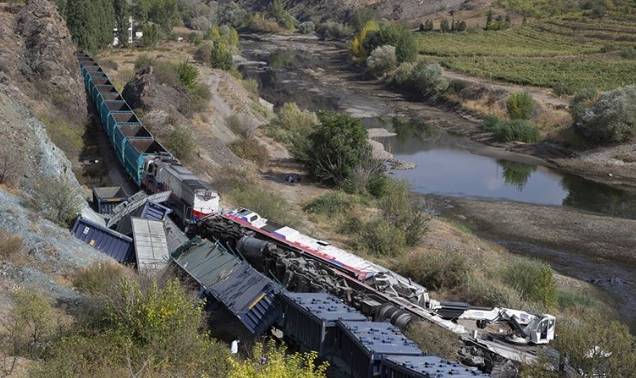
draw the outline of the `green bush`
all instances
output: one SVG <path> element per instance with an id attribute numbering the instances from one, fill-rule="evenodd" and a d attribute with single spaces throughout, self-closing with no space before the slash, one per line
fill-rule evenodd
<path id="1" fill-rule="evenodd" d="M 636 85 L 631 85 L 601 94 L 597 99 L 589 99 L 591 93 L 586 93 L 574 99 L 573 113 L 576 128 L 583 136 L 588 141 L 599 144 L 620 143 L 630 140 L 636 133 Z"/>
<path id="2" fill-rule="evenodd" d="M 229 357 L 226 347 L 211 339 L 207 333 L 200 331 L 204 321 L 202 304 L 192 301 L 183 287 L 175 280 L 168 281 L 165 285 L 159 285 L 155 280 L 143 284 L 129 279 L 121 281 L 95 315 L 101 321 L 88 323 L 76 322 L 72 327 L 53 342 L 43 361 L 33 367 L 31 375 L 37 377 L 64 376 L 177 376 L 186 371 L 193 376 L 226 376 L 229 372 Z"/>
<path id="3" fill-rule="evenodd" d="M 288 30 L 293 30 L 296 24 L 296 20 L 284 7 L 283 3 L 279 0 L 272 0 L 270 7 L 270 13 L 279 24 Z"/>
<path id="4" fill-rule="evenodd" d="M 290 205 L 285 198 L 276 193 L 253 186 L 244 186 L 242 187 L 237 187 L 230 192 L 229 196 L 234 204 L 238 206 L 248 208 L 266 218 L 276 223 L 294 226 L 300 223 L 298 217 L 295 213 Z"/>
<path id="5" fill-rule="evenodd" d="M 389 45 L 385 45 L 377 48 L 371 53 L 367 60 L 367 67 L 370 73 L 377 77 L 379 77 L 383 75 L 387 72 L 396 68 L 397 64 L 396 52 L 394 47 Z"/>
<path id="6" fill-rule="evenodd" d="M 302 34 L 309 34 L 314 33 L 315 29 L 316 29 L 315 24 L 311 21 L 306 21 L 301 23 L 300 23 L 298 27 L 298 31 Z"/>
<path id="7" fill-rule="evenodd" d="M 195 51 L 193 55 L 195 61 L 206 64 L 211 64 L 211 54 L 213 43 L 209 41 L 206 41 L 201 43 Z"/>
<path id="8" fill-rule="evenodd" d="M 398 67 L 392 74 L 388 79 L 388 84 L 397 88 L 404 87 L 408 87 L 409 82 L 416 65 L 415 63 L 401 63 Z"/>
<path id="9" fill-rule="evenodd" d="M 221 7 L 219 12 L 220 20 L 220 24 L 227 24 L 232 26 L 235 28 L 240 28 L 246 25 L 248 21 L 249 16 L 249 12 L 243 8 L 238 4 L 234 0 L 230 2 L 225 4 Z"/>
<path id="10" fill-rule="evenodd" d="M 251 161 L 259 166 L 265 166 L 269 161 L 269 152 L 265 146 L 258 142 L 258 140 L 252 137 L 246 137 L 229 145 L 229 147 L 235 155 L 243 159 Z"/>
<path id="11" fill-rule="evenodd" d="M 627 48 L 623 48 L 620 53 L 621 57 L 625 59 L 636 59 L 636 48 L 634 47 L 625 47 Z"/>
<path id="12" fill-rule="evenodd" d="M 215 43 L 211 50 L 210 59 L 211 66 L 214 68 L 221 69 L 226 71 L 230 71 L 233 67 L 233 59 L 231 51 L 225 44 L 221 43 Z"/>
<path id="13" fill-rule="evenodd" d="M 406 239 L 402 230 L 395 227 L 385 220 L 378 218 L 363 225 L 358 235 L 356 235 L 356 245 L 374 256 L 382 256 L 393 257 L 398 256 L 403 253 L 406 246 Z"/>
<path id="14" fill-rule="evenodd" d="M 0 338 L 9 337 L 12 345 L 6 345 L 16 353 L 10 355 L 22 355 L 35 360 L 46 354 L 48 350 L 49 344 L 55 333 L 59 324 L 59 320 L 54 308 L 50 299 L 35 291 L 31 290 L 19 289 L 12 295 L 13 307 L 7 319 L 3 319 L 3 332 L 0 336 Z"/>
<path id="15" fill-rule="evenodd" d="M 194 90 L 197 83 L 198 73 L 197 67 L 186 62 L 183 62 L 176 66 L 176 71 L 178 79 L 182 86 L 189 90 Z"/>
<path id="16" fill-rule="evenodd" d="M 532 97 L 529 93 L 525 92 L 517 92 L 509 96 L 506 101 L 506 106 L 509 117 L 514 120 L 519 119 L 527 120 L 531 118 L 534 112 L 535 103 Z"/>
<path id="17" fill-rule="evenodd" d="M 408 183 L 401 181 L 391 180 L 386 187 L 383 195 L 379 201 L 379 207 L 382 211 L 382 217 L 393 226 L 400 230 L 404 236 L 405 242 L 408 246 L 414 246 L 420 241 L 427 229 L 429 218 L 417 204 L 412 200 Z"/>
<path id="18" fill-rule="evenodd" d="M 247 28 L 253 32 L 264 33 L 282 33 L 286 31 L 277 21 L 267 18 L 264 14 L 256 12 L 250 16 Z"/>
<path id="19" fill-rule="evenodd" d="M 360 121 L 342 113 L 322 112 L 318 114 L 320 123 L 309 135 L 306 141 L 298 141 L 302 144 L 291 150 L 295 157 L 306 165 L 310 174 L 317 179 L 323 182 L 336 185 L 353 176 L 356 170 L 371 158 L 371 148 L 368 142 L 368 133 Z"/>
<path id="20" fill-rule="evenodd" d="M 424 97 L 436 98 L 442 94 L 448 89 L 449 83 L 443 76 L 441 67 L 437 64 L 428 64 L 421 62 L 414 67 L 410 79 L 410 84 L 417 93 Z"/>
<path id="21" fill-rule="evenodd" d="M 112 289 L 114 289 L 125 277 L 124 269 L 122 266 L 109 263 L 97 263 L 80 271 L 73 277 L 73 286 L 83 293 L 95 296 L 103 294 L 110 294 Z"/>
<path id="22" fill-rule="evenodd" d="M 396 57 L 399 63 L 408 62 L 412 62 L 416 60 L 418 52 L 417 42 L 413 33 L 410 29 L 403 25 L 399 24 L 383 23 L 377 32 L 371 32 L 367 34 L 366 39 L 362 43 L 366 52 L 372 51 L 381 46 L 388 45 L 395 47 Z"/>
<path id="23" fill-rule="evenodd" d="M 69 226 L 79 213 L 81 209 L 82 198 L 79 190 L 69 183 L 67 179 L 62 176 L 58 177 L 43 177 L 37 180 L 34 186 L 32 194 L 32 204 L 44 217 L 62 226 Z"/>
<path id="24" fill-rule="evenodd" d="M 466 284 L 471 267 L 468 260 L 465 256 L 457 254 L 450 255 L 446 252 L 431 250 L 422 253 L 412 254 L 403 256 L 398 263 L 398 272 L 403 275 L 412 279 L 431 290 L 450 290 L 455 289 Z"/>
<path id="25" fill-rule="evenodd" d="M 601 315 L 592 315 L 582 320 L 567 318 L 563 319 L 557 324 L 558 334 L 555 345 L 562 355 L 573 368 L 583 376 L 588 377 L 596 376 L 615 377 L 624 377 L 633 376 L 633 369 L 636 364 L 636 351 L 634 347 L 636 341 L 630 332 L 627 326 Z"/>
<path id="26" fill-rule="evenodd" d="M 449 83 L 447 79 L 443 77 L 441 67 L 437 64 L 429 64 L 422 62 L 416 64 L 408 63 L 401 64 L 388 80 L 389 84 L 395 87 L 408 90 L 414 92 L 423 97 L 434 99 L 444 94 L 449 87 Z"/>
<path id="27" fill-rule="evenodd" d="M 381 198 L 385 196 L 389 191 L 391 189 L 392 179 L 383 174 L 378 174 L 371 176 L 367 184 L 367 190 L 373 197 L 377 198 Z"/>
<path id="28" fill-rule="evenodd" d="M 309 213 L 333 216 L 348 212 L 353 208 L 352 197 L 342 192 L 336 191 L 338 192 L 330 192 L 320 196 L 307 203 L 303 208 L 303 210 Z"/>
<path id="29" fill-rule="evenodd" d="M 528 143 L 533 143 L 538 141 L 540 137 L 539 132 L 535 125 L 529 121 L 520 119 L 509 121 L 503 121 L 495 117 L 487 117 L 480 126 L 485 130 L 494 134 L 493 135 L 498 141 L 505 142 L 520 141 Z"/>
<path id="30" fill-rule="evenodd" d="M 518 291 L 521 295 L 523 299 L 540 303 L 547 307 L 551 307 L 557 304 L 557 295 L 556 282 L 554 278 L 553 272 L 549 265 L 538 261 L 524 259 L 513 262 L 506 270 L 504 274 L 505 281 Z"/>
<path id="31" fill-rule="evenodd" d="M 181 160 L 188 161 L 192 158 L 193 153 L 196 146 L 195 145 L 191 130 L 185 127 L 177 127 L 169 136 L 166 145 L 170 151 L 174 154 L 176 158 Z"/>

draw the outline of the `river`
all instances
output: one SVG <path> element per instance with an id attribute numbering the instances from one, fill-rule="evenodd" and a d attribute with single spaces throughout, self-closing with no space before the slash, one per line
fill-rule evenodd
<path id="1" fill-rule="evenodd" d="M 482 235 L 508 248 L 513 252 L 538 257 L 550 262 L 557 271 L 591 282 L 621 282 L 618 286 L 598 284 L 617 301 L 620 312 L 636 331 L 636 263 L 629 251 L 636 247 L 636 239 L 632 238 L 636 224 L 626 219 L 636 219 L 636 194 L 547 167 L 540 159 L 486 146 L 467 137 L 464 130 L 477 128 L 476 122 L 454 112 L 413 100 L 388 90 L 379 82 L 364 78 L 349 66 L 343 46 L 306 37 L 295 37 L 243 35 L 241 44 L 245 60 L 241 66 L 243 75 L 259 82 L 262 97 L 278 106 L 286 102 L 296 102 L 300 107 L 312 110 L 330 110 L 346 112 L 359 119 L 370 129 L 383 128 L 394 136 L 377 138 L 397 160 L 415 164 L 414 169 L 392 171 L 395 177 L 407 180 L 415 193 L 461 199 L 466 209 L 469 204 L 485 204 L 489 210 L 510 208 L 527 203 L 528 222 L 536 229 L 558 232 L 565 222 L 560 220 L 575 217 L 590 219 L 586 227 L 602 224 L 604 232 L 599 237 L 610 242 L 595 249 L 571 239 L 584 239 L 584 227 L 563 231 L 563 237 L 544 238 L 525 235 L 521 229 L 495 232 L 510 222 L 503 215 L 500 220 L 482 219 L 466 210 L 467 215 L 485 231 Z M 626 250 L 628 264 L 608 259 L 605 269 L 597 269 L 600 255 L 605 259 L 611 254 L 612 240 L 622 244 L 616 249 Z M 448 210 L 448 217 L 465 217 Z M 538 214 L 547 212 L 554 215 L 541 218 Z M 616 219 L 616 230 L 612 231 L 612 219 Z M 444 216 L 446 205 L 437 209 Z"/>

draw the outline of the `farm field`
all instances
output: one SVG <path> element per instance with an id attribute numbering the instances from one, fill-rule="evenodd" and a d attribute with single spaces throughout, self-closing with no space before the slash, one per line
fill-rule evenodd
<path id="1" fill-rule="evenodd" d="M 605 90 L 636 83 L 636 56 L 626 56 L 625 51 L 636 47 L 636 20 L 626 16 L 606 17 L 599 21 L 579 16 L 569 16 L 531 22 L 502 31 L 484 31 L 457 33 L 428 32 L 419 34 L 419 51 L 422 56 L 440 63 L 446 68 L 489 79 L 496 79 L 524 85 L 532 85 L 552 88 L 559 94 L 570 94 L 582 88 L 593 86 L 601 90 Z"/>

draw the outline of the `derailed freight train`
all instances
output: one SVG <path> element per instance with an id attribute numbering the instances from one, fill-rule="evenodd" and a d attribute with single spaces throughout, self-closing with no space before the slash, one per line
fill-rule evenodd
<path id="1" fill-rule="evenodd" d="M 465 346 L 460 352 L 468 363 L 489 370 L 502 361 L 533 362 L 537 357 L 536 344 L 546 344 L 554 338 L 554 317 L 548 314 L 536 315 L 509 309 L 489 309 L 475 308 L 463 303 L 441 302 L 432 300 L 425 288 L 404 277 L 322 241 L 306 236 L 291 228 L 274 224 L 246 209 L 221 214 L 218 194 L 173 158 L 142 124 L 96 62 L 81 52 L 78 56 L 87 91 L 120 163 L 135 184 L 151 193 L 170 192 L 169 206 L 182 226 L 197 225 L 193 229 L 199 235 L 241 250 L 246 260 L 260 271 L 282 282 L 287 289 L 295 291 L 329 292 L 376 320 L 388 321 L 403 329 L 414 319 L 429 321 L 460 336 Z"/>
<path id="2" fill-rule="evenodd" d="M 317 351 L 319 359 L 330 362 L 329 376 L 365 378 L 385 377 L 390 378 L 429 378 L 486 376 L 476 369 L 426 354 L 412 341 L 405 337 L 397 327 L 387 322 L 374 322 L 335 296 L 325 293 L 293 293 L 286 290 L 279 284 L 261 274 L 245 261 L 218 243 L 194 238 L 174 252 L 171 258 L 172 265 L 185 282 L 193 283 L 202 297 L 216 309 L 220 303 L 249 334 L 257 336 L 271 328 L 276 329 L 274 333 L 300 351 Z M 223 322 L 223 329 L 235 328 L 232 322 Z M 242 333 L 235 329 L 236 334 Z"/>
<path id="3" fill-rule="evenodd" d="M 536 362 L 538 352 L 555 337 L 555 317 L 548 314 L 533 314 L 513 309 L 473 307 L 465 303 L 435 301 L 431 298 L 425 288 L 394 272 L 320 240 L 309 237 L 289 227 L 274 224 L 245 208 L 227 213 L 214 215 L 201 220 L 197 226 L 197 235 L 214 240 L 219 240 L 237 251 L 257 269 L 279 280 L 288 290 L 303 292 L 328 292 L 338 297 L 375 320 L 388 321 L 404 330 L 412 320 L 423 320 L 431 322 L 460 336 L 465 345 L 459 352 L 466 363 L 482 367 L 489 371 L 507 360 L 522 362 Z"/>
<path id="4" fill-rule="evenodd" d="M 78 57 L 86 90 L 99 117 L 100 123 L 113 147 L 117 158 L 133 182 L 142 189 L 154 193 L 171 191 L 169 204 L 180 223 L 184 226 L 193 223 L 205 216 L 220 211 L 219 196 L 208 183 L 201 180 L 176 160 L 153 136 L 145 127 L 114 86 L 103 70 L 94 60 L 84 53 L 78 53 Z"/>

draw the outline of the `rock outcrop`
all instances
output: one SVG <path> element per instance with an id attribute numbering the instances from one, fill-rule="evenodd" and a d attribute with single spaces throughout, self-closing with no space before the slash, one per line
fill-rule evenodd
<path id="1" fill-rule="evenodd" d="M 47 0 L 31 0 L 15 14 L 10 8 L 0 8 L 0 82 L 10 83 L 25 96 L 20 100 L 28 101 L 30 106 L 38 113 L 55 112 L 65 116 L 70 122 L 84 128 L 87 115 L 86 97 L 75 54 L 76 50 L 64 20 L 58 13 L 55 2 Z"/>

